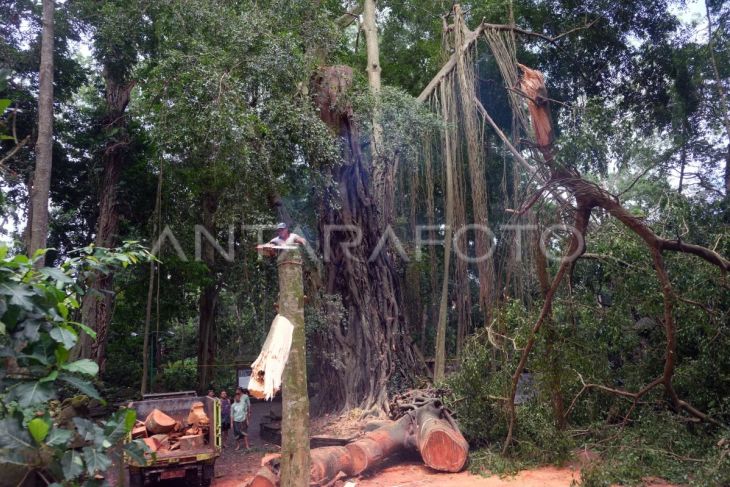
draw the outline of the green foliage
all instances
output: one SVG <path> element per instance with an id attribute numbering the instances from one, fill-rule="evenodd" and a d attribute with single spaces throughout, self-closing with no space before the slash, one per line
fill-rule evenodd
<path id="1" fill-rule="evenodd" d="M 158 379 L 159 385 L 163 390 L 172 391 L 177 391 L 194 389 L 196 383 L 197 373 L 197 362 L 195 358 L 189 358 L 172 362 L 165 365 L 163 370 Z"/>
<path id="2" fill-rule="evenodd" d="M 709 485 L 725 485 L 730 475 L 730 465 L 727 460 L 726 439 L 718 438 L 679 420 L 670 413 L 649 412 L 640 415 L 632 426 L 617 433 L 611 429 L 598 427 L 591 430 L 591 435 L 584 448 L 598 450 L 602 460 L 590 464 L 582 473 L 582 485 L 588 487 L 600 487 L 614 485 L 642 485 L 646 477 L 659 477 L 674 483 L 702 486 Z"/>
<path id="3" fill-rule="evenodd" d="M 107 273 L 150 258 L 149 254 L 134 243 L 128 243 L 116 251 L 91 246 L 83 249 L 57 267 L 35 268 L 40 252 L 32 259 L 22 255 L 9 256 L 7 246 L 0 246 L 0 355 L 9 363 L 0 376 L 0 463 L 31 472 L 42 472 L 45 478 L 54 480 L 63 485 L 93 485 L 95 475 L 104 471 L 111 465 L 110 450 L 118 444 L 133 427 L 136 417 L 134 410 L 121 410 L 99 424 L 67 414 L 76 399 L 62 402 L 56 401 L 64 390 L 76 391 L 94 399 L 101 399 L 93 382 L 98 372 L 98 364 L 87 359 L 70 360 L 70 351 L 77 342 L 80 333 L 95 334 L 88 327 L 73 320 L 88 279 L 93 273 Z M 142 446 L 133 442 L 123 448 L 128 454 L 140 456 Z"/>

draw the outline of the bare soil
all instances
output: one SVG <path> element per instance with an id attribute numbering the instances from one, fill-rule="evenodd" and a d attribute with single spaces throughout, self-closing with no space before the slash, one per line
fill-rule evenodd
<path id="1" fill-rule="evenodd" d="M 579 479 L 578 469 L 547 467 L 521 472 L 516 477 L 479 476 L 464 472 L 457 474 L 446 474 L 433 471 L 425 467 L 416 459 L 394 459 L 381 469 L 357 479 L 350 479 L 357 487 L 415 487 L 420 486 L 459 487 L 467 486 L 486 487 L 518 486 L 523 487 L 567 487 Z M 267 414 L 272 404 L 257 402 L 252 405 L 252 422 L 249 432 L 252 449 L 247 452 L 236 452 L 231 448 L 226 448 L 216 464 L 216 478 L 212 487 L 244 487 L 260 467 L 261 458 L 267 453 L 280 451 L 277 446 L 267 444 L 260 439 L 258 425 L 262 417 Z M 311 433 L 315 435 L 349 438 L 360 432 L 363 426 L 374 418 L 362 419 L 362 411 L 354 410 L 342 416 L 328 415 L 312 420 Z M 342 486 L 345 482 L 335 484 Z M 273 408 L 280 406 L 274 403 Z"/>
<path id="2" fill-rule="evenodd" d="M 574 465 L 563 467 L 547 466 L 523 471 L 514 476 L 501 477 L 496 475 L 475 475 L 468 472 L 453 474 L 435 472 L 422 465 L 418 458 L 395 458 L 385 463 L 381 469 L 349 481 L 338 481 L 334 487 L 416 487 L 427 486 L 450 487 L 569 487 L 580 481 L 580 464 L 596 460 L 593 456 L 578 452 Z M 252 407 L 252 420 L 249 429 L 249 439 L 251 447 L 250 451 L 234 451 L 232 444 L 232 436 L 228 438 L 227 446 L 216 464 L 216 476 L 212 487 L 244 487 L 253 477 L 260 467 L 261 460 L 265 454 L 278 452 L 280 447 L 263 442 L 259 435 L 259 423 L 272 407 L 280 411 L 280 403 L 253 402 Z M 355 410 L 345 415 L 327 415 L 312 420 L 311 427 L 312 435 L 350 438 L 361 432 L 363 426 L 375 418 L 362 418 L 364 412 Z M 655 487 L 675 487 L 658 479 L 646 479 L 646 484 Z"/>

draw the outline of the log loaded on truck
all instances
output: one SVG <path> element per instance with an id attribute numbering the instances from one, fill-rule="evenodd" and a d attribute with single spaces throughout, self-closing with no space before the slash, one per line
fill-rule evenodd
<path id="1" fill-rule="evenodd" d="M 125 459 L 129 470 L 130 487 L 141 487 L 169 479 L 177 479 L 192 487 L 205 487 L 210 485 L 214 476 L 214 465 L 221 452 L 221 433 L 220 402 L 217 398 L 197 397 L 194 392 L 145 395 L 143 401 L 131 402 L 128 406 L 137 412 L 138 421 L 127 440 L 142 439 L 150 450 L 145 455 L 145 464 L 136 463 L 130 458 Z"/>

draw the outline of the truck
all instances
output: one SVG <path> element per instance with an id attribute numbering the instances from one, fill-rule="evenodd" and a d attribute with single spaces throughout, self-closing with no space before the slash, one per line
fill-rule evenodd
<path id="1" fill-rule="evenodd" d="M 175 479 L 189 487 L 206 487 L 210 485 L 214 477 L 215 462 L 221 453 L 221 405 L 218 399 L 205 396 L 197 396 L 194 390 L 174 393 L 152 394 L 143 396 L 143 400 L 129 403 L 127 407 L 135 409 L 138 419 L 144 420 L 151 411 L 158 409 L 174 419 L 184 424 L 193 403 L 202 401 L 205 412 L 210 420 L 207 442 L 201 447 L 193 450 L 177 450 L 145 454 L 145 464 L 140 464 L 128 457 L 124 458 L 129 471 L 129 487 L 142 487 L 148 485 L 154 485 L 164 480 Z M 132 441 L 131 433 L 126 440 Z"/>

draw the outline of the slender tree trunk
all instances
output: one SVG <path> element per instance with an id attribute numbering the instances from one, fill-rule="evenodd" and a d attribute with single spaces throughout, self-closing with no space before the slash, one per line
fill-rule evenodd
<path id="1" fill-rule="evenodd" d="M 28 252 L 30 257 L 37 251 L 46 247 L 48 228 L 48 210 L 52 163 L 53 127 L 53 100 L 54 96 L 53 81 L 54 62 L 53 58 L 54 50 L 54 0 L 43 0 L 41 57 L 39 73 L 38 134 L 36 145 L 36 162 L 33 183 L 30 196 L 31 202 L 29 220 L 30 235 Z M 40 267 L 45 266 L 45 257 L 41 256 L 36 265 Z"/>
<path id="2" fill-rule="evenodd" d="M 118 184 L 127 159 L 129 142 L 125 112 L 134 82 L 125 83 L 115 79 L 110 70 L 106 67 L 104 71 L 107 113 L 102 121 L 108 139 L 101 158 L 103 167 L 101 183 L 99 189 L 99 211 L 94 244 L 98 247 L 111 248 L 118 244 L 118 233 L 119 213 L 117 203 Z M 98 333 L 94 341 L 88 336 L 83 334 L 80 342 L 78 352 L 80 356 L 93 359 L 98 363 L 101 371 L 105 369 L 107 339 L 114 306 L 113 283 L 113 274 L 97 275 L 91 278 L 88 293 L 83 297 L 82 310 L 82 322 Z"/>
<path id="3" fill-rule="evenodd" d="M 310 473 L 309 428 L 309 404 L 307 382 L 306 340 L 304 326 L 304 298 L 302 260 L 299 249 L 283 253 L 278 258 L 279 284 L 279 313 L 290 321 L 294 327 L 290 352 L 283 374 L 282 405 L 282 438 L 281 487 L 296 487 L 309 485 Z"/>
<path id="4" fill-rule="evenodd" d="M 328 329 L 317 336 L 316 348 L 322 351 L 324 359 L 317 362 L 321 387 L 318 405 L 330 409 L 360 407 L 366 409 L 374 407 L 387 410 L 387 384 L 395 374 L 409 374 L 421 364 L 416 361 L 402 311 L 402 296 L 396 271 L 387 251 L 374 252 L 383 234 L 379 223 L 378 208 L 370 188 L 370 175 L 363 161 L 360 138 L 353 119 L 352 107 L 342 101 L 352 84 L 352 69 L 346 66 L 335 66 L 322 69 L 315 79 L 312 92 L 323 120 L 342 140 L 342 164 L 333 168 L 333 179 L 338 183 L 338 190 L 325 194 L 320 215 L 320 232 L 324 246 L 325 293 L 332 298 L 339 295 L 345 315 L 332 299 L 327 299 Z"/>
<path id="5" fill-rule="evenodd" d="M 219 288 L 215 271 L 215 248 L 203 238 L 201 242 L 202 248 L 202 259 L 209 271 L 209 283 L 203 287 L 199 300 L 199 326 L 198 349 L 198 390 L 204 392 L 210 385 L 213 375 L 213 367 L 215 363 L 216 343 L 216 331 L 215 320 Z M 216 214 L 218 207 L 218 196 L 211 192 L 204 192 L 202 199 L 203 226 L 211 235 L 216 236 Z"/>
<path id="6" fill-rule="evenodd" d="M 435 220 L 435 205 L 433 165 L 433 150 L 431 137 L 424 138 L 426 144 L 424 156 L 425 160 L 425 169 L 427 213 L 427 221 L 429 226 L 428 237 L 431 242 L 436 241 Z M 438 284 L 436 250 L 433 244 L 428 246 L 430 269 L 430 292 L 431 300 L 427 310 L 429 310 L 428 317 L 431 323 L 438 323 L 438 311 L 437 306 L 439 293 Z M 424 320 L 420 345 L 422 351 L 426 352 L 426 341 L 427 335 L 426 320 Z"/>
<path id="7" fill-rule="evenodd" d="M 150 263 L 148 289 L 144 329 L 143 352 L 143 366 L 141 386 L 141 394 L 146 394 L 148 386 L 149 364 L 149 338 L 155 277 L 157 275 L 159 284 L 159 266 L 157 262 L 151 261 Z M 163 163 L 160 162 L 155 208 L 153 218 L 152 242 L 158 237 L 161 224 L 161 203 L 163 172 Z"/>
<path id="8" fill-rule="evenodd" d="M 446 214 L 443 276 L 436 339 L 434 373 L 434 381 L 443 380 L 445 373 L 446 351 L 446 333 L 449 299 L 449 275 L 453 236 L 453 228 L 455 220 L 454 212 L 454 163 L 452 159 L 453 129 L 449 125 L 452 121 L 449 105 L 445 101 L 447 96 L 445 82 L 440 85 L 442 103 L 444 108 L 442 113 L 444 121 L 444 161 L 446 177 Z"/>
<path id="9" fill-rule="evenodd" d="M 545 323 L 546 332 L 545 336 L 546 344 L 546 360 L 549 365 L 548 380 L 554 419 L 557 427 L 561 429 L 565 428 L 564 404 L 562 394 L 561 380 L 562 372 L 561 362 L 555 349 L 555 335 L 556 335 L 552 318 L 552 303 L 549 303 Z M 551 286 L 547 260 L 540 246 L 539 240 L 540 238 L 539 234 L 535 232 L 535 242 L 533 246 L 536 266 L 536 272 L 541 292 L 542 298 L 547 301 L 550 291 Z"/>
<path id="10" fill-rule="evenodd" d="M 712 21 L 708 1 L 705 1 L 706 15 L 708 23 L 708 49 L 716 85 L 720 99 L 720 106 L 728 140 L 728 145 L 726 153 L 726 162 L 724 178 L 725 191 L 726 197 L 730 196 L 730 111 L 722 79 L 719 72 L 715 55 L 712 28 Z"/>
<path id="11" fill-rule="evenodd" d="M 376 21 L 377 12 L 376 5 L 376 0 L 363 0 L 363 29 L 366 42 L 368 83 L 374 99 L 375 106 L 373 110 L 372 131 L 372 166 L 373 192 L 378 203 L 380 214 L 380 225 L 392 224 L 394 215 L 395 173 L 393 162 L 388 160 L 384 152 L 383 141 L 383 130 L 379 120 L 381 115 L 380 104 L 381 80 L 381 68 L 379 60 L 379 39 Z"/>

